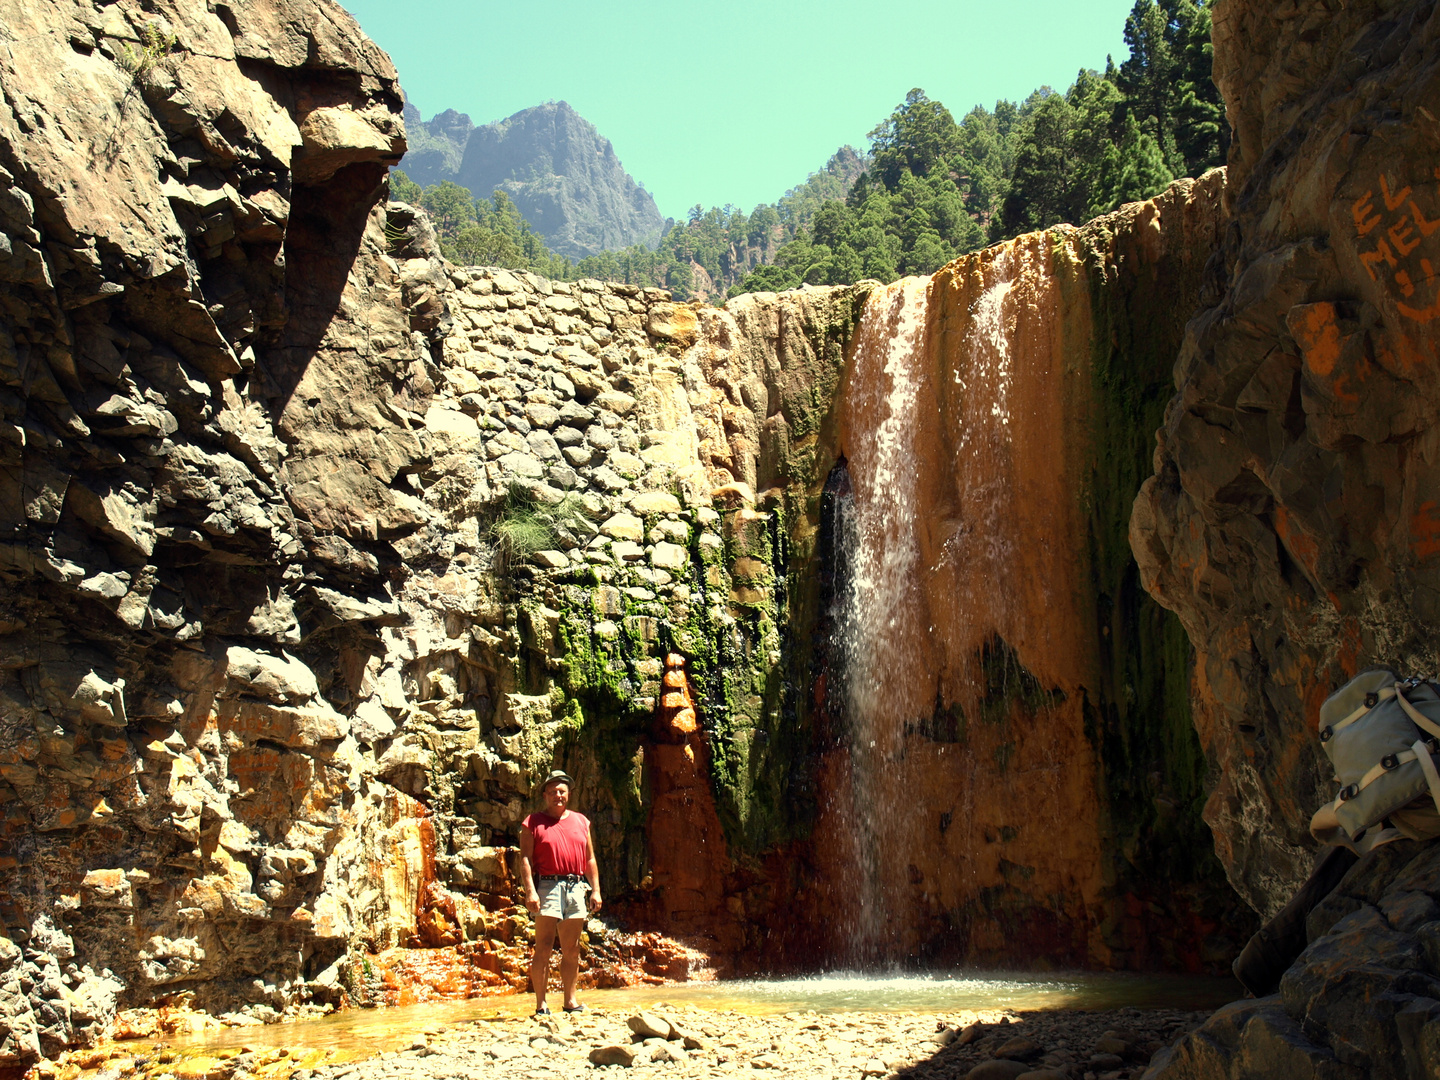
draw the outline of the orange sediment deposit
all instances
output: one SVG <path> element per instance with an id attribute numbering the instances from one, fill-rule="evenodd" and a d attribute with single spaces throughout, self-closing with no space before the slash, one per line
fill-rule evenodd
<path id="1" fill-rule="evenodd" d="M 683 656 L 673 652 L 666 657 L 660 701 L 652 728 L 653 743 L 647 754 L 652 799 L 647 830 L 650 867 L 644 911 L 644 925 L 659 926 L 708 954 L 733 952 L 744 940 L 725 904 L 726 882 L 732 868 L 710 781 L 710 759 Z M 649 974 L 657 977 L 685 979 L 689 960 L 677 954 L 668 960 L 650 959 L 644 963 Z"/>
<path id="2" fill-rule="evenodd" d="M 1097 759 L 1085 732 L 1083 688 L 1098 663 L 1082 606 L 1085 534 L 1078 513 L 1074 424 L 1066 415 L 1064 347 L 1068 335 L 1089 339 L 1085 320 L 1064 320 L 1048 237 L 1034 234 L 952 264 L 930 282 L 914 278 L 871 294 L 841 406 L 841 441 L 854 491 L 857 566 L 843 672 L 849 739 L 822 764 L 819 864 L 841 956 L 860 943 L 882 956 L 910 955 L 949 913 L 965 911 L 964 950 L 973 959 L 1046 955 L 1059 962 L 1108 965 L 1111 952 L 1095 932 L 1103 889 Z"/>
<path id="3" fill-rule="evenodd" d="M 528 961 L 528 950 L 498 946 L 488 940 L 459 946 L 419 949 L 398 948 L 363 957 L 358 965 L 371 985 L 379 984 L 379 994 L 370 996 L 370 1003 L 393 1007 L 437 1001 L 455 1001 L 488 994 L 513 992 L 525 988 L 526 980 L 521 972 Z"/>
<path id="4" fill-rule="evenodd" d="M 817 929 L 825 953 L 860 961 L 938 951 L 974 963 L 1045 961 L 1082 966 L 1203 965 L 1189 936 L 1209 926 L 1179 903 L 1165 910 L 1130 893 L 1117 879 L 1104 764 L 1094 730 L 1096 704 L 1114 693 L 1096 603 L 1091 526 L 1084 495 L 1093 483 L 1096 333 L 1086 262 L 1095 244 L 1110 245 L 1145 272 L 1166 257 L 1158 200 L 1123 212 L 1156 223 L 1135 240 L 1127 220 L 1111 235 L 1063 227 L 1025 236 L 955 260 L 930 279 L 909 279 L 871 292 L 838 400 L 835 454 L 847 475 L 835 487 L 850 516 L 851 585 L 837 585 L 835 644 L 810 693 L 833 735 L 817 769 L 820 811 L 811 852 L 825 924 Z M 1209 195 L 1165 204 L 1173 234 L 1209 228 Z"/>

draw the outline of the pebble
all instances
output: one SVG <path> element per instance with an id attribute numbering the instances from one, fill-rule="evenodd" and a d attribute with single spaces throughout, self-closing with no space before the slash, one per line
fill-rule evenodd
<path id="1" fill-rule="evenodd" d="M 779 1016 L 658 1004 L 644 1010 L 595 1007 L 584 1013 L 539 1018 L 508 1016 L 425 1027 L 422 1034 L 399 1036 L 374 1046 L 371 1057 L 340 1062 L 302 1044 L 267 1053 L 262 1080 L 391 1080 L 402 1073 L 409 1080 L 485 1075 L 486 1080 L 529 1080 L 538 1076 L 583 1077 L 603 1068 L 646 1076 L 703 1079 L 760 1072 L 806 1080 L 1086 1080 L 1139 1080 L 1153 1053 L 1201 1024 L 1206 1014 L 1168 1010 L 1003 1012 L 927 1014 L 794 1012 Z M 239 1077 L 228 1061 L 236 1052 L 204 1047 L 131 1057 L 121 1043 L 109 1049 L 107 1078 Z M 103 1051 L 86 1051 L 89 1068 L 102 1061 Z"/>

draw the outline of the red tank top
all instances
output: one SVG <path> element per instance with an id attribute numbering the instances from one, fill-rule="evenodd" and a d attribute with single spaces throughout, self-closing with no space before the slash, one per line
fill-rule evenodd
<path id="1" fill-rule="evenodd" d="M 532 813 L 522 823 L 530 830 L 534 838 L 535 873 L 542 875 L 584 874 L 587 866 L 587 842 L 589 834 L 589 821 L 582 815 L 572 811 L 560 820 L 543 813 Z"/>

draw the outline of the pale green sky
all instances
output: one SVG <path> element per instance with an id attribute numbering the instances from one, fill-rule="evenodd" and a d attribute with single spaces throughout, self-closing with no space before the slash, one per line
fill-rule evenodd
<path id="1" fill-rule="evenodd" d="M 893 0 L 885 5 L 844 0 L 733 0 L 727 3 L 553 0 L 495 3 L 485 0 L 342 0 L 371 37 L 392 56 L 408 96 L 427 119 L 449 107 L 468 114 L 479 125 L 547 100 L 565 100 L 610 139 L 628 172 L 650 190 L 664 215 L 681 217 L 690 206 L 735 203 L 748 212 L 757 202 L 771 202 L 822 165 L 842 143 L 866 148 L 866 134 L 918 85 L 959 117 L 975 104 L 1022 98 L 1040 84 L 1066 89 L 1081 67 L 1103 68 L 1107 53 L 1124 59 L 1123 26 L 1134 0 Z"/>

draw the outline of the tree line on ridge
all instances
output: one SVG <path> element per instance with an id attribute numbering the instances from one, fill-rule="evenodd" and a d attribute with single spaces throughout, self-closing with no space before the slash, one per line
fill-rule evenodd
<path id="1" fill-rule="evenodd" d="M 716 300 L 746 292 L 929 274 L 960 254 L 1059 222 L 1080 223 L 1130 201 L 1152 197 L 1178 176 L 1194 176 L 1224 162 L 1229 139 L 1222 101 L 1211 77 L 1211 0 L 1136 0 L 1123 31 L 1131 55 L 1119 66 L 1108 60 L 1104 72 L 1082 69 L 1066 93 L 1041 86 L 1021 103 L 999 100 L 993 110 L 978 105 L 957 122 L 946 107 L 917 88 L 870 134 L 868 155 L 845 146 L 819 171 L 775 203 L 758 205 L 748 216 L 736 206 L 694 208 L 665 232 L 655 251 L 639 245 L 574 261 L 551 252 L 502 191 L 481 200 L 450 180 L 422 189 L 395 169 L 391 197 L 423 206 L 432 215 L 446 256 L 458 263 L 526 269 L 559 280 L 591 278 L 670 288 L 678 299 Z"/>

